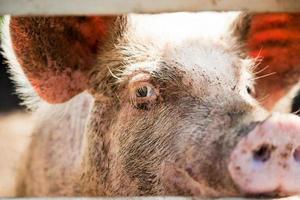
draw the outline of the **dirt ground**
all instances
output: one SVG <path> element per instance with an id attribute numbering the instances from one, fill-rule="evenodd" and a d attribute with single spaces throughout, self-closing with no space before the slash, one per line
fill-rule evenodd
<path id="1" fill-rule="evenodd" d="M 15 113 L 0 115 L 0 197 L 9 197 L 14 196 L 15 176 L 18 165 L 22 154 L 25 150 L 30 138 L 30 134 L 32 131 L 33 125 L 33 121 L 32 117 L 28 114 L 17 112 L 19 113 Z"/>

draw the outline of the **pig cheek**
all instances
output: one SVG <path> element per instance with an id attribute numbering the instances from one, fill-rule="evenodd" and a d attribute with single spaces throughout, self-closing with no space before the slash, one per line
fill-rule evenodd
<path id="1" fill-rule="evenodd" d="M 168 195 L 183 195 L 187 196 L 188 195 L 206 197 L 216 197 L 220 196 L 218 192 L 206 186 L 207 185 L 200 182 L 199 182 L 192 178 L 186 169 L 176 166 L 179 165 L 171 162 L 166 162 L 163 164 L 162 173 L 162 182 L 163 182 Z"/>
<path id="2" fill-rule="evenodd" d="M 123 124 L 122 122 L 128 121 L 128 116 L 126 113 L 122 114 L 118 117 L 118 121 L 114 126 L 111 132 L 109 133 L 111 138 L 110 143 L 111 147 L 110 152 L 113 156 L 111 157 L 110 170 L 109 176 L 107 182 L 108 186 L 107 191 L 108 189 L 108 195 L 112 196 L 117 193 L 123 196 L 131 196 L 139 193 L 138 189 L 139 185 L 138 180 L 132 179 L 126 170 L 124 163 L 124 155 L 122 143 L 132 140 L 129 130 L 130 130 L 128 124 Z M 126 187 L 123 186 L 126 185 Z"/>

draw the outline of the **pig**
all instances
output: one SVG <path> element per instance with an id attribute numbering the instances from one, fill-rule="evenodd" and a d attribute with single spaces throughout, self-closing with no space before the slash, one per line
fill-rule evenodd
<path id="1" fill-rule="evenodd" d="M 30 143 L 18 172 L 16 196 L 133 196 L 156 195 L 177 195 L 207 197 L 263 196 L 288 196 L 300 193 L 300 118 L 295 115 L 272 112 L 272 108 L 279 96 L 271 93 L 267 101 L 261 102 L 261 90 L 272 91 L 276 83 L 276 92 L 286 93 L 298 77 L 294 75 L 289 82 L 282 80 L 279 72 L 275 82 L 257 81 L 256 71 L 264 73 L 261 58 L 250 56 L 249 49 L 253 51 L 261 46 L 246 45 L 251 40 L 252 24 L 261 22 L 257 15 L 240 12 L 202 12 L 197 13 L 142 14 L 129 14 L 121 16 L 51 17 L 6 17 L 3 30 L 3 45 L 4 55 L 8 59 L 12 76 L 19 86 L 19 92 L 35 117 L 35 124 Z M 285 72 L 295 73 L 295 66 L 285 67 Z M 269 70 L 279 70 L 270 66 Z M 269 80 L 266 74 L 262 76 Z"/>

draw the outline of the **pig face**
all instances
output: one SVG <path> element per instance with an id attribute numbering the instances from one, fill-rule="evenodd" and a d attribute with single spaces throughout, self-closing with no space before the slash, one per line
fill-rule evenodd
<path id="1" fill-rule="evenodd" d="M 111 126 L 108 130 L 112 143 L 109 149 L 113 149 L 114 168 L 118 168 L 121 172 L 112 171 L 111 182 L 121 181 L 115 191 L 123 187 L 123 181 L 129 182 L 127 192 L 131 187 L 135 194 L 155 194 L 216 195 L 220 194 L 227 195 L 234 194 L 235 189 L 227 170 L 227 164 L 230 152 L 242 135 L 247 134 L 249 124 L 265 118 L 264 112 L 252 95 L 253 81 L 251 70 L 255 65 L 254 61 L 247 57 L 243 56 L 242 48 L 238 44 L 239 37 L 234 35 L 234 14 L 218 15 L 203 13 L 205 14 L 182 14 L 159 16 L 136 16 L 128 19 L 129 32 L 124 32 L 114 48 L 110 48 L 99 59 L 99 68 L 93 69 L 91 82 L 98 86 L 92 90 L 97 95 L 103 84 L 103 66 L 107 66 L 115 80 L 111 83 L 112 87 L 108 91 L 113 98 L 114 106 L 109 108 L 112 113 Z M 226 18 L 227 26 L 221 28 L 209 27 L 213 30 L 193 30 L 194 23 L 185 25 L 181 22 L 195 20 L 199 27 L 203 27 L 203 19 L 210 18 L 212 23 L 221 20 L 221 16 Z M 150 25 L 138 23 L 148 21 L 157 30 L 165 24 L 169 26 L 159 32 L 160 36 L 153 32 L 147 33 L 141 30 Z M 182 28 L 190 31 L 179 32 L 176 38 L 170 30 L 174 30 L 178 24 L 171 24 L 170 17 L 175 17 Z M 99 102 L 95 102 L 95 107 L 103 105 L 101 95 Z M 189 182 L 194 182 L 195 186 L 185 186 Z M 197 184 L 201 185 L 201 189 L 196 190 Z M 96 119 L 99 114 L 96 108 Z M 123 173 L 126 177 L 121 178 Z"/>
<path id="2" fill-rule="evenodd" d="M 260 190 L 248 183 L 253 172 L 238 164 L 237 159 L 240 155 L 241 143 L 250 144 L 252 136 L 261 133 L 255 129 L 260 125 L 276 124 L 281 117 L 268 119 L 269 113 L 260 106 L 254 95 L 254 70 L 257 64 L 254 59 L 248 57 L 244 45 L 251 22 L 249 16 L 238 13 L 177 13 L 156 15 L 130 15 L 125 17 L 55 18 L 13 18 L 11 22 L 12 38 L 16 53 L 25 73 L 39 95 L 45 100 L 51 103 L 59 103 L 64 102 L 85 89 L 94 97 L 94 103 L 85 132 L 81 179 L 82 194 L 129 195 L 187 195 L 210 196 L 236 196 L 251 193 L 260 193 L 290 194 L 298 191 L 298 188 L 287 192 L 285 182 L 278 177 L 274 181 L 277 185 L 268 186 L 265 190 Z M 262 146 L 249 144 L 245 150 L 245 154 L 254 155 Z M 239 181 L 236 174 L 244 175 L 246 181 Z M 267 145 L 271 142 L 264 138 L 260 142 Z M 249 139 L 243 139 L 251 132 Z M 241 163 L 251 165 L 242 159 Z M 274 150 L 267 148 L 268 153 Z M 54 31 L 49 31 L 50 26 Z"/>

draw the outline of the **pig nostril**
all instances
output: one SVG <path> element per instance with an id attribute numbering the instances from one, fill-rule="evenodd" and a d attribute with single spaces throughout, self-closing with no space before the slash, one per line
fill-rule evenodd
<path id="1" fill-rule="evenodd" d="M 295 161 L 300 162 L 300 146 L 296 148 L 293 154 Z"/>
<path id="2" fill-rule="evenodd" d="M 253 151 L 253 159 L 256 161 L 262 162 L 266 162 L 271 156 L 271 154 L 274 148 L 272 145 L 266 144 L 262 144 L 264 145 L 261 145 L 258 149 Z"/>

